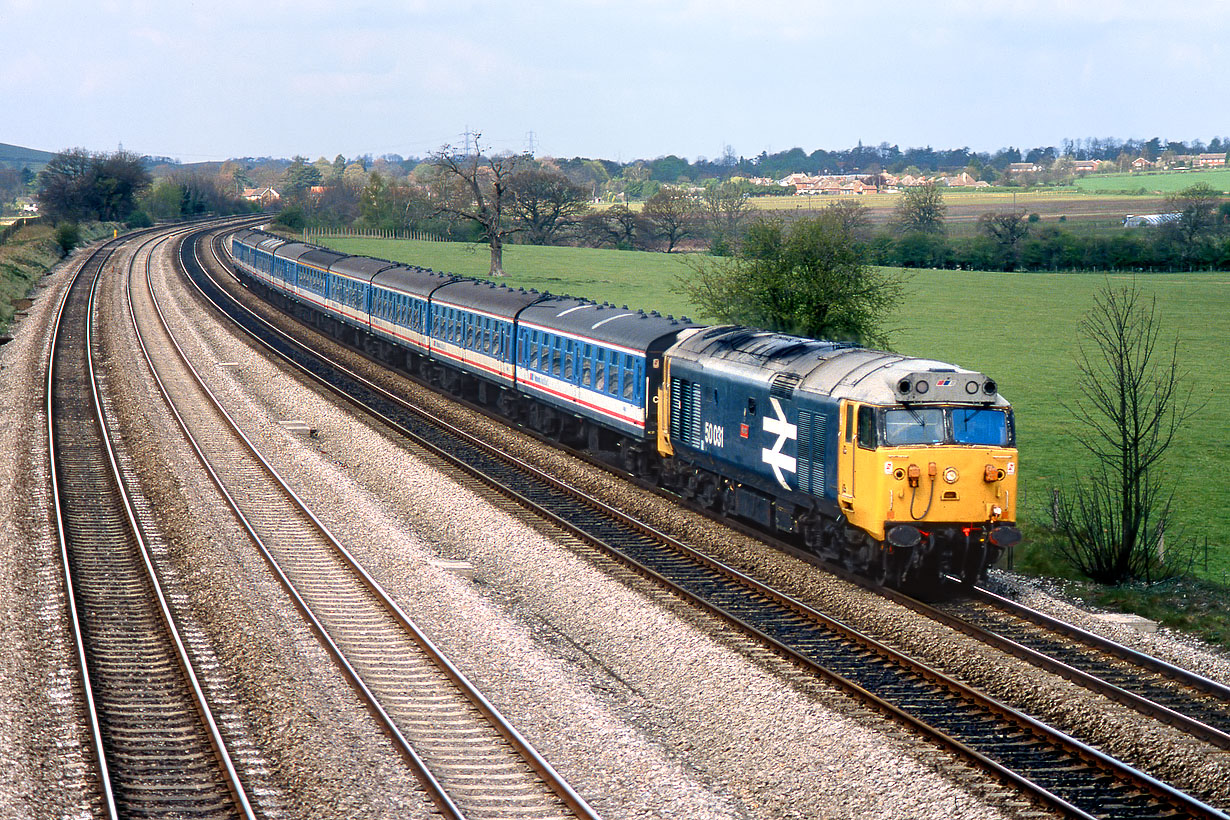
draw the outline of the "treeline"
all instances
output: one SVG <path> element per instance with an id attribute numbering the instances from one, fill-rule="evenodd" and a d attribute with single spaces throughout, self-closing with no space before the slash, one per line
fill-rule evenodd
<path id="1" fill-rule="evenodd" d="M 251 209 L 250 205 L 213 176 L 184 171 L 154 181 L 148 169 L 146 159 L 128 152 L 96 153 L 77 148 L 56 153 L 37 177 L 35 195 L 41 214 L 58 223 L 70 224 L 85 221 L 121 222 L 136 227 L 151 225 L 154 220 L 186 218 L 209 213 L 226 214 L 241 213 Z"/>
<path id="2" fill-rule="evenodd" d="M 507 175 L 496 195 L 486 177 L 477 179 L 484 196 L 497 207 L 501 219 L 498 225 L 457 216 L 456 197 L 470 192 L 452 189 L 436 164 L 422 163 L 403 181 L 392 180 L 373 170 L 362 179 L 342 173 L 330 179 L 312 172 L 314 167 L 299 158 L 279 181 L 285 206 L 277 220 L 289 230 L 353 228 L 380 231 L 421 232 L 456 241 L 485 242 L 497 228 L 510 242 L 526 244 L 561 244 L 672 252 L 679 249 L 726 248 L 739 235 L 750 209 L 751 185 L 713 181 L 698 187 L 661 186 L 636 209 L 623 203 L 596 205 L 592 188 L 574 181 L 552 161 L 518 158 L 518 167 Z"/>
<path id="3" fill-rule="evenodd" d="M 340 170 L 330 180 L 300 158 L 281 180 L 290 205 L 278 219 L 291 230 L 353 228 L 381 231 L 417 231 L 456 241 L 487 242 L 498 231 L 501 243 L 552 244 L 673 252 L 678 250 L 705 251 L 718 256 L 735 254 L 757 216 L 751 199 L 756 189 L 745 182 L 709 180 L 697 185 L 662 185 L 639 206 L 595 203 L 592 187 L 578 182 L 555 161 L 504 157 L 499 187 L 493 185 L 490 173 L 474 175 L 474 185 L 450 185 L 440 163 L 421 163 L 402 181 L 390 180 L 374 170 L 363 177 Z M 1176 215 L 1171 223 L 1159 227 L 1126 229 L 1113 235 L 1088 235 L 1019 211 L 986 213 L 979 219 L 977 236 L 949 237 L 945 223 L 946 210 L 942 188 L 932 184 L 906 189 L 890 224 L 874 229 L 866 209 L 854 197 L 840 198 L 827 206 L 862 247 L 870 263 L 893 267 L 965 268 L 987 270 L 1165 270 L 1230 269 L 1230 204 L 1206 184 L 1197 184 L 1169 198 L 1165 207 Z M 474 188 L 482 194 L 488 214 L 498 214 L 498 222 L 458 215 L 475 212 Z"/>
<path id="4" fill-rule="evenodd" d="M 1230 269 L 1230 203 L 1208 185 L 1200 182 L 1166 198 L 1167 218 L 1161 225 L 1125 229 L 1121 232 L 1107 235 L 1076 233 L 1054 224 L 1042 225 L 1037 214 L 1027 215 L 1022 211 L 988 212 L 979 216 L 977 236 L 949 238 L 944 223 L 946 210 L 940 190 L 934 184 L 905 191 L 886 230 L 872 236 L 865 230 L 861 237 L 869 263 L 891 267 L 954 268 L 981 270 L 1065 271 L 1070 270 L 1154 271 Z M 840 204 L 859 219 L 857 203 Z"/>
<path id="5" fill-rule="evenodd" d="M 984 235 L 958 238 L 917 233 L 900 236 L 881 233 L 865 244 L 868 261 L 873 264 L 892 267 L 1019 271 L 1172 271 L 1230 270 L 1230 236 L 1211 237 L 1192 242 L 1166 226 L 1125 229 L 1123 233 L 1106 236 L 1080 234 L 1054 225 L 1032 226 L 1028 234 L 1011 247 L 1006 247 L 997 237 Z"/>

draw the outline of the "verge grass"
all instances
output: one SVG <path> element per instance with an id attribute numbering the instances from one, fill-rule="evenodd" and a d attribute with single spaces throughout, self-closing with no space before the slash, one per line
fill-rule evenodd
<path id="1" fill-rule="evenodd" d="M 24 305 L 23 301 L 30 292 L 35 282 L 62 260 L 60 249 L 54 238 L 55 230 L 51 225 L 26 225 L 0 247 L 0 332 L 6 332 L 17 309 Z M 81 226 L 81 243 L 86 243 L 110 234 L 117 227 L 110 223 L 86 223 Z"/>
<path id="2" fill-rule="evenodd" d="M 908 294 L 892 320 L 894 348 L 901 353 L 943 360 L 984 372 L 995 378 L 1015 409 L 1025 501 L 1021 517 L 1038 549 L 1046 550 L 1051 492 L 1089 469 L 1090 463 L 1070 436 L 1075 424 L 1071 407 L 1078 388 L 1078 323 L 1103 285 L 1137 284 L 1146 298 L 1156 298 L 1165 338 L 1178 337 L 1180 362 L 1199 411 L 1173 443 L 1167 468 L 1177 487 L 1175 507 L 1187 537 L 1197 539 L 1201 549 L 1194 571 L 1211 582 L 1230 583 L 1230 484 L 1223 478 L 1230 461 L 1230 392 L 1222 388 L 1225 353 L 1230 347 L 1230 273 L 1126 275 L 915 270 L 901 272 Z M 669 313 L 694 315 L 695 308 L 677 291 L 678 278 L 688 274 L 683 255 L 555 247 L 512 246 L 505 250 L 506 284 L 533 287 Z M 345 252 L 367 254 L 469 275 L 485 276 L 489 260 L 485 246 L 399 240 L 336 239 L 327 243 Z M 1176 530 L 1168 535 L 1168 544 L 1177 545 L 1181 534 Z M 1202 548 L 1208 538 L 1207 565 Z"/>

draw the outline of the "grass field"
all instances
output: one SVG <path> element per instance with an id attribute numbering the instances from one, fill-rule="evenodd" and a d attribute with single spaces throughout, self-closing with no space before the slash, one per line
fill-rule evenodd
<path id="1" fill-rule="evenodd" d="M 1023 519 L 1036 525 L 1048 522 L 1051 490 L 1087 467 L 1087 462 L 1067 434 L 1073 415 L 1063 407 L 1076 391 L 1077 323 L 1103 284 L 1130 284 L 1131 277 L 1094 274 L 1042 274 L 928 270 L 904 272 L 909 295 L 895 320 L 894 348 L 903 353 L 946 360 L 991 374 L 1015 406 L 1026 500 Z M 1157 308 L 1170 334 L 1178 333 L 1181 363 L 1189 372 L 1195 402 L 1204 406 L 1173 447 L 1170 471 L 1181 487 L 1175 502 L 1189 535 L 1210 543 L 1207 572 L 1202 557 L 1198 572 L 1215 581 L 1230 580 L 1230 484 L 1222 477 L 1230 459 L 1230 394 L 1221 383 L 1226 352 L 1230 348 L 1230 274 L 1156 274 L 1135 279 L 1145 296 L 1157 298 Z M 510 246 L 504 254 L 509 286 L 533 287 L 680 315 L 694 312 L 675 284 L 689 272 L 682 255 L 587 249 Z M 485 246 L 389 240 L 339 239 L 327 243 L 345 252 L 371 255 L 470 275 L 485 276 L 489 258 Z"/>
<path id="2" fill-rule="evenodd" d="M 1078 179 L 1075 183 L 1075 188 L 1081 192 L 1094 195 L 1122 191 L 1136 192 L 1142 190 L 1147 193 L 1164 195 L 1171 194 L 1198 183 L 1204 183 L 1221 192 L 1230 192 L 1230 168 L 1222 169 L 1176 172 L 1140 173 L 1101 175 L 1093 175 Z"/>

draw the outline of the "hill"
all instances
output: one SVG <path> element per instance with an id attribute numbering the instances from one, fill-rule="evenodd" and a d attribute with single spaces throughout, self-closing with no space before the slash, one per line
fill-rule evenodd
<path id="1" fill-rule="evenodd" d="M 16 146 L 0 142 L 0 166 L 19 170 L 24 167 L 29 166 L 34 170 L 38 170 L 49 162 L 54 154 L 50 152 Z"/>

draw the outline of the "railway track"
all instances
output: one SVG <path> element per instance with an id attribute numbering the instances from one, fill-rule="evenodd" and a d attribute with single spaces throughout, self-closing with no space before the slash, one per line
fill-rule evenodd
<path id="1" fill-rule="evenodd" d="M 1230 687 L 1129 648 L 1059 620 L 981 588 L 972 589 L 968 598 L 929 605 L 888 590 L 883 592 L 893 600 L 990 645 L 1105 696 L 1222 749 L 1230 749 Z"/>
<path id="2" fill-rule="evenodd" d="M 173 415 L 203 466 L 304 617 L 308 620 L 419 779 L 438 811 L 448 818 L 595 818 L 593 811 L 398 606 L 280 476 L 195 367 L 164 314 L 148 271 L 142 276 L 132 276 L 127 283 L 131 316 L 146 360 Z"/>
<path id="3" fill-rule="evenodd" d="M 113 444 L 94 358 L 94 298 L 99 277 L 124 239 L 106 244 L 89 258 L 68 290 L 55 321 L 46 396 L 54 507 L 69 606 L 96 763 L 100 809 L 105 817 L 253 818 L 252 810 L 223 742 L 159 579 Z"/>
<path id="4" fill-rule="evenodd" d="M 263 343 L 347 399 L 356 402 L 421 446 L 674 591 L 678 595 L 722 618 L 818 675 L 833 681 L 1053 807 L 1079 817 L 1226 817 L 1220 812 L 950 678 L 714 560 L 462 432 L 407 405 L 379 387 L 320 358 L 228 301 L 198 266 L 190 272 L 203 293 Z"/>

